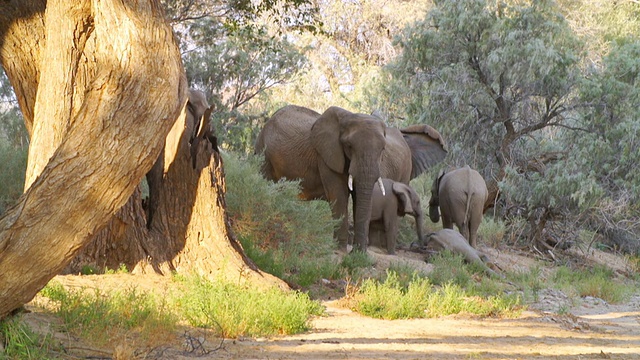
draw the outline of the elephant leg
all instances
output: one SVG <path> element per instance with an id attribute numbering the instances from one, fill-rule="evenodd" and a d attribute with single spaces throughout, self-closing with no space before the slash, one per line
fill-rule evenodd
<path id="1" fill-rule="evenodd" d="M 445 216 L 443 213 L 441 217 L 442 218 L 443 228 L 449 229 L 453 229 L 453 223 L 452 219 L 448 216 Z"/>
<path id="2" fill-rule="evenodd" d="M 470 244 L 473 248 L 476 248 L 477 246 L 477 234 L 478 226 L 474 226 L 476 227 L 470 227 L 469 233 L 470 232 L 469 236 L 470 236 L 469 240 Z"/>
<path id="3" fill-rule="evenodd" d="M 379 221 L 372 221 L 370 222 L 369 231 L 369 245 L 372 246 L 376 246 L 381 247 L 382 245 L 382 240 L 384 235 L 384 231 L 383 224 Z"/>
<path id="4" fill-rule="evenodd" d="M 471 244 L 470 233 L 469 229 L 470 223 L 469 221 L 468 221 L 464 223 L 460 223 L 458 227 L 463 237 Z"/>
<path id="5" fill-rule="evenodd" d="M 385 233 L 385 244 L 387 249 L 387 253 L 391 255 L 395 255 L 396 241 L 398 230 L 398 217 L 395 213 L 385 218 L 385 227 L 384 225 Z"/>
<path id="6" fill-rule="evenodd" d="M 349 199 L 349 190 L 347 186 L 347 177 L 343 175 L 334 173 L 325 165 L 319 166 L 319 173 L 324 193 L 324 198 L 331 204 L 332 210 L 333 218 L 341 220 L 339 228 L 334 233 L 334 237 L 336 238 L 341 249 L 347 249 L 349 237 L 349 213 L 348 209 Z"/>
<path id="7" fill-rule="evenodd" d="M 338 242 L 340 248 L 345 250 L 348 243 L 349 235 L 349 220 L 347 208 L 347 202 L 336 199 L 335 201 L 331 202 L 332 206 L 332 213 L 334 219 L 340 219 L 340 226 L 335 230 L 334 235 Z"/>
<path id="8" fill-rule="evenodd" d="M 469 239 L 470 245 L 474 248 L 476 248 L 477 244 L 477 233 L 482 220 L 482 208 L 479 208 L 477 212 L 479 214 L 473 213 L 469 221 Z"/>

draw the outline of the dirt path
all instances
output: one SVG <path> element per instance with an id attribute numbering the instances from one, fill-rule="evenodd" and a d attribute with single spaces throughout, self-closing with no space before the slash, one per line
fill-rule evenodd
<path id="1" fill-rule="evenodd" d="M 365 317 L 338 306 L 338 301 L 324 301 L 329 316 L 314 318 L 312 331 L 304 334 L 266 339 L 241 339 L 224 341 L 222 348 L 204 358 L 244 359 L 433 359 L 640 359 L 640 294 L 636 294 L 625 304 L 611 305 L 598 298 L 582 298 L 575 304 L 560 292 L 544 288 L 539 294 L 538 301 L 517 319 L 477 319 L 461 316 L 453 316 L 435 319 L 382 320 Z M 369 254 L 375 257 L 379 272 L 393 263 L 403 262 L 425 271 L 430 271 L 431 264 L 427 264 L 420 255 L 401 251 L 396 257 L 375 250 Z M 533 265 L 533 259 L 519 254 L 484 248 L 492 259 L 506 269 L 528 268 Z M 624 265 L 620 259 L 604 253 L 591 253 L 591 257 L 603 263 Z M 210 350 L 220 345 L 219 340 L 207 342 Z"/>
<path id="2" fill-rule="evenodd" d="M 245 359 L 640 359 L 640 299 L 638 295 L 632 303 L 637 304 L 634 312 L 627 306 L 602 306 L 602 312 L 594 313 L 594 307 L 581 309 L 589 315 L 579 316 L 566 315 L 562 316 L 529 311 L 517 319 L 476 319 L 449 317 L 437 319 L 381 320 L 364 317 L 345 309 L 336 307 L 334 302 L 326 302 L 328 316 L 315 319 L 313 323 L 314 330 L 305 334 L 269 339 L 242 339 L 225 341 L 222 348 L 204 358 Z M 219 343 L 213 341 L 207 344 L 216 347 Z"/>
<path id="3" fill-rule="evenodd" d="M 190 329 L 179 335 L 175 343 L 149 350 L 136 349 L 135 356 L 120 356 L 116 354 L 104 357 L 122 360 L 135 359 L 305 359 L 309 360 L 332 359 L 605 359 L 640 359 L 640 293 L 635 294 L 625 304 L 611 305 L 597 298 L 570 299 L 557 290 L 541 289 L 535 303 L 517 319 L 478 319 L 465 316 L 452 316 L 436 319 L 382 320 L 365 317 L 339 306 L 339 301 L 323 301 L 327 315 L 313 319 L 311 331 L 303 334 L 270 338 L 215 339 L 206 337 L 202 330 Z M 56 277 L 67 287 L 121 287 L 130 281 L 142 290 L 161 290 L 166 284 L 166 279 L 150 276 L 141 277 L 126 275 Z M 376 271 L 382 271 L 393 263 L 404 262 L 427 271 L 433 265 L 425 263 L 423 258 L 414 254 L 404 253 L 394 256 L 373 252 L 376 259 Z M 503 268 L 511 269 L 531 266 L 531 259 L 518 254 L 488 249 L 492 258 Z M 605 254 L 595 254 L 602 257 L 602 263 L 617 264 L 624 270 L 623 260 L 612 258 Z M 104 349 L 106 355 L 114 350 Z M 82 358 L 87 354 L 74 354 Z"/>

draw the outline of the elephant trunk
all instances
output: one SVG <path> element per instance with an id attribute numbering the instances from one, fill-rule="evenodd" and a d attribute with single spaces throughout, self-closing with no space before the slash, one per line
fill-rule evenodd
<path id="1" fill-rule="evenodd" d="M 368 244 L 368 238 L 369 226 L 371 215 L 372 198 L 373 186 L 380 186 L 379 178 L 380 178 L 378 166 L 365 166 L 363 172 L 361 168 L 355 172 L 353 177 L 354 189 L 353 195 L 354 227 L 354 249 L 365 252 Z"/>
<path id="2" fill-rule="evenodd" d="M 439 202 L 433 198 L 432 198 L 429 203 L 429 215 L 430 219 L 433 223 L 437 223 L 440 219 L 439 204 Z"/>

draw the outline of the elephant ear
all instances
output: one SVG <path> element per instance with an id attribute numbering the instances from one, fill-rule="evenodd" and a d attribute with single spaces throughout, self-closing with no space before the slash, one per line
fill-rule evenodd
<path id="1" fill-rule="evenodd" d="M 411 151 L 412 157 L 412 170 L 410 179 L 413 179 L 430 168 L 443 160 L 447 154 L 445 143 L 439 132 L 430 126 L 423 124 L 409 126 L 401 130 L 404 138 Z"/>
<path id="2" fill-rule="evenodd" d="M 343 148 L 340 141 L 340 119 L 346 115 L 352 114 L 341 108 L 333 106 L 329 108 L 321 115 L 317 119 L 311 129 L 311 143 L 319 155 L 328 167 L 333 171 L 339 173 L 344 173 L 345 169 L 345 157 Z"/>
<path id="3" fill-rule="evenodd" d="M 203 126 L 204 118 L 205 114 L 210 107 L 209 106 L 206 99 L 206 95 L 201 91 L 190 88 L 187 105 L 187 109 L 193 118 L 193 128 L 191 129 L 192 133 L 190 135 L 189 142 L 192 143 L 194 139 L 198 134 Z M 208 120 L 208 117 L 205 119 Z"/>
<path id="4" fill-rule="evenodd" d="M 413 214 L 414 212 L 410 197 L 410 192 L 407 185 L 399 182 L 394 182 L 392 186 L 392 191 L 396 196 L 398 200 L 398 215 L 403 216 L 406 214 Z"/>
<path id="5" fill-rule="evenodd" d="M 195 137 L 199 138 L 203 137 L 207 129 L 210 125 L 210 118 L 212 113 L 215 108 L 215 105 L 212 105 L 205 110 L 203 115 L 199 121 L 199 125 L 197 129 L 196 128 Z"/>

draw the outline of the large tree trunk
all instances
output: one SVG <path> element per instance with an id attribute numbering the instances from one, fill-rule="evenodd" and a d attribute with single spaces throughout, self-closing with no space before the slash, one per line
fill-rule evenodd
<path id="1" fill-rule="evenodd" d="M 172 129 L 166 141 L 162 182 L 154 189 L 158 194 L 158 200 L 150 225 L 143 207 L 141 193 L 139 188 L 104 230 L 100 232 L 66 268 L 64 273 L 79 273 L 85 265 L 101 270 L 106 268 L 115 269 L 123 265 L 135 273 L 153 273 L 166 274 L 172 271 L 192 272 L 212 280 L 223 279 L 230 281 L 249 281 L 260 287 L 277 285 L 284 287 L 284 283 L 267 274 L 261 273 L 246 256 L 231 232 L 224 199 L 225 187 L 222 160 L 214 144 L 204 139 L 198 143 L 196 169 L 193 168 L 188 134 L 184 122 L 185 117 L 181 116 Z"/>
<path id="2" fill-rule="evenodd" d="M 107 229 L 116 235 L 119 222 L 134 224 L 144 221 L 144 216 L 131 198 L 142 179 L 160 153 L 165 138 L 171 128 L 184 123 L 184 106 L 186 99 L 186 83 L 179 52 L 171 30 L 163 18 L 158 1 L 56 0 L 10 0 L 0 2 L 0 60 L 13 86 L 31 135 L 31 145 L 25 194 L 0 218 L 0 318 L 29 301 L 54 276 L 67 266 L 110 220 L 112 225 Z M 105 247 L 125 247 L 146 255 L 137 268 L 154 267 L 160 271 L 168 269 L 200 269 L 202 273 L 211 273 L 229 257 L 238 261 L 228 263 L 238 274 L 246 270 L 241 251 L 229 237 L 225 223 L 221 164 L 216 156 L 209 158 L 208 171 L 192 172 L 186 183 L 171 178 L 173 169 L 167 171 L 167 183 L 176 184 L 166 188 L 166 218 L 176 217 L 182 228 L 170 223 L 161 232 L 165 237 L 150 235 L 151 241 L 114 243 L 112 238 L 104 238 Z M 179 155 L 170 164 L 180 173 L 182 162 Z M 134 232 L 143 230 L 135 225 Z"/>

